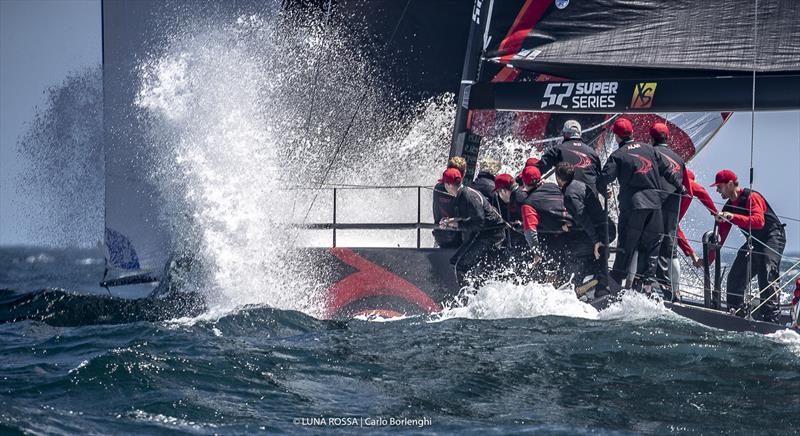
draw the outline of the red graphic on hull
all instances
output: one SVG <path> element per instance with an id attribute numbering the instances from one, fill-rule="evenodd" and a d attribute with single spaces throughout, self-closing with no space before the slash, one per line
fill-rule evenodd
<path id="1" fill-rule="evenodd" d="M 343 308 L 352 303 L 365 298 L 377 296 L 388 296 L 401 298 L 415 304 L 425 312 L 430 313 L 440 311 L 441 306 L 420 289 L 409 282 L 389 271 L 365 259 L 349 249 L 343 248 L 330 248 L 329 252 L 343 262 L 353 267 L 358 271 L 346 277 L 333 285 L 329 291 L 329 301 L 326 315 L 330 318 Z M 383 308 L 374 308 L 378 311 Z"/>

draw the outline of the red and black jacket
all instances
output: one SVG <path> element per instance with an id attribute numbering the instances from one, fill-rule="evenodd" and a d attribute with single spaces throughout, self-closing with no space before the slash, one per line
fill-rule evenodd
<path id="1" fill-rule="evenodd" d="M 524 221 L 523 225 L 525 230 L 533 230 L 539 233 L 544 233 L 555 234 L 564 232 L 562 228 L 563 224 L 567 223 L 572 225 L 572 218 L 565 207 L 564 200 L 564 195 L 557 185 L 550 183 L 544 183 L 535 190 L 530 193 L 523 203 L 522 210 Z"/>
<path id="2" fill-rule="evenodd" d="M 543 175 L 561 162 L 566 162 L 571 163 L 575 171 L 574 174 L 574 179 L 582 182 L 592 187 L 596 186 L 597 178 L 601 170 L 601 164 L 600 159 L 595 150 L 582 142 L 580 139 L 569 139 L 546 150 L 543 154 L 537 166 Z"/>
<path id="3" fill-rule="evenodd" d="M 629 138 L 619 144 L 619 148 L 610 155 L 598 180 L 598 189 L 602 192 L 606 192 L 608 185 L 618 178 L 620 186 L 618 198 L 620 211 L 625 211 L 641 209 L 661 209 L 663 201 L 661 181 L 661 175 L 681 194 L 684 190 L 682 180 L 672 173 L 664 161 L 651 145 L 637 142 Z"/>

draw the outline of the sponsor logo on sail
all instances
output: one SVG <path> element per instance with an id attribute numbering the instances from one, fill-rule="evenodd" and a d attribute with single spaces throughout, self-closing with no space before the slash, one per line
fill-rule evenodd
<path id="1" fill-rule="evenodd" d="M 652 107 L 653 100 L 657 85 L 657 82 L 642 82 L 635 85 L 630 107 L 637 109 L 647 109 Z"/>
<path id="2" fill-rule="evenodd" d="M 548 84 L 543 96 L 543 100 L 541 104 L 541 108 L 557 106 L 566 109 L 582 109 L 613 108 L 617 105 L 615 100 L 618 88 L 618 82 L 562 82 Z"/>

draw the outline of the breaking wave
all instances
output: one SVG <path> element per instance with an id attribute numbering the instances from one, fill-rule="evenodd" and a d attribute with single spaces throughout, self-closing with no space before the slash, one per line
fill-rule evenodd
<path id="1" fill-rule="evenodd" d="M 198 253 L 204 266 L 198 287 L 207 295 L 212 312 L 225 313 L 242 305 L 261 304 L 321 316 L 320 274 L 313 260 L 291 248 L 313 244 L 314 239 L 289 224 L 328 221 L 331 203 L 330 192 L 318 189 L 328 184 L 433 184 L 437 169 L 445 159 L 454 109 L 452 95 L 433 98 L 402 112 L 389 84 L 381 81 L 381 73 L 372 68 L 364 48 L 358 48 L 342 32 L 319 21 L 302 24 L 246 14 L 234 20 L 221 18 L 213 24 L 192 22 L 173 34 L 160 52 L 141 63 L 139 70 L 140 83 L 136 102 L 156 166 L 151 177 L 164 201 L 160 216 L 169 221 L 168 228 L 179 229 L 172 244 L 178 251 Z M 346 220 L 389 221 L 416 197 L 394 189 L 349 196 Z M 396 201 L 398 208 L 375 208 L 376 201 Z"/>

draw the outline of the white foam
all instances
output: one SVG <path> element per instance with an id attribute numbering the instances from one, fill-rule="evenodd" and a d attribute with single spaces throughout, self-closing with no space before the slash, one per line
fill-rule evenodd
<path id="1" fill-rule="evenodd" d="M 655 297 L 651 297 L 635 291 L 625 290 L 619 294 L 619 298 L 599 313 L 599 319 L 604 320 L 613 320 L 638 321 L 668 317 L 673 318 L 678 316 L 664 306 L 659 298 Z"/>
<path id="2" fill-rule="evenodd" d="M 781 330 L 771 334 L 767 334 L 766 336 L 776 342 L 780 344 L 786 345 L 796 355 L 800 356 L 800 334 L 795 330 L 787 328 L 788 329 Z"/>
<path id="3" fill-rule="evenodd" d="M 527 318 L 552 315 L 588 319 L 594 319 L 598 318 L 598 312 L 589 304 L 579 301 L 573 289 L 557 289 L 549 284 L 528 283 L 523 285 L 497 281 L 490 281 L 472 293 L 470 290 L 465 293 L 467 300 L 465 304 L 446 308 L 441 312 L 433 316 L 432 321 L 438 321 L 455 318 L 484 319 Z"/>

